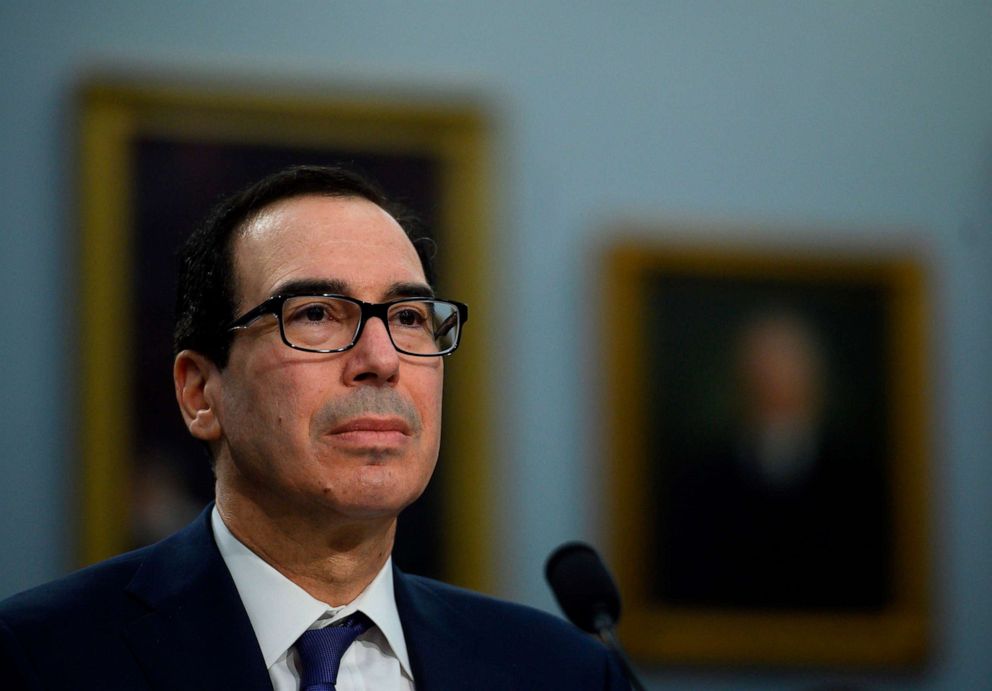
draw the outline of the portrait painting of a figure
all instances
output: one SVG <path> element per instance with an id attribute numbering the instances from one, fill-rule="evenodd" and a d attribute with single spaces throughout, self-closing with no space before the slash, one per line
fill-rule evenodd
<path id="1" fill-rule="evenodd" d="M 637 656 L 665 662 L 698 663 L 895 664 L 922 659 L 928 640 L 927 532 L 926 309 L 924 270 L 917 258 L 897 253 L 783 251 L 629 241 L 617 244 L 608 255 L 606 301 L 611 322 L 605 340 L 611 367 L 606 377 L 612 494 L 611 533 L 628 614 L 620 629 Z"/>

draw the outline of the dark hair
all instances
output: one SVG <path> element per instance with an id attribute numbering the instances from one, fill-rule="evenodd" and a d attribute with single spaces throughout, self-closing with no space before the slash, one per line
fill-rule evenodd
<path id="1" fill-rule="evenodd" d="M 224 199 L 210 212 L 202 225 L 195 229 L 180 248 L 174 336 L 174 354 L 186 349 L 192 349 L 208 357 L 222 369 L 227 363 L 232 335 L 225 328 L 234 318 L 235 281 L 232 245 L 235 234 L 264 209 L 281 200 L 308 195 L 361 198 L 372 202 L 391 214 L 404 230 L 416 249 L 428 282 L 433 285 L 434 279 L 432 263 L 434 246 L 416 218 L 409 210 L 388 199 L 376 184 L 365 176 L 339 166 L 294 166 L 275 173 Z"/>

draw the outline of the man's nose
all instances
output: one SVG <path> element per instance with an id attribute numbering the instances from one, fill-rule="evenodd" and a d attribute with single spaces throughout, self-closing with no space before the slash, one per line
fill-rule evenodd
<path id="1" fill-rule="evenodd" d="M 377 383 L 394 383 L 398 377 L 400 357 L 392 342 L 385 323 L 379 317 L 370 317 L 366 323 L 358 340 L 350 352 L 345 372 L 346 378 L 352 382 Z"/>

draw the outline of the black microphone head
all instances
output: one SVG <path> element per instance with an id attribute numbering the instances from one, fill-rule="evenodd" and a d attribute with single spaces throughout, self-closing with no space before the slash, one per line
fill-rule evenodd
<path id="1" fill-rule="evenodd" d="M 569 542 L 558 547 L 548 559 L 545 569 L 545 575 L 560 606 L 570 621 L 580 628 L 591 633 L 597 633 L 604 628 L 615 625 L 619 618 L 621 609 L 619 592 L 609 572 L 597 552 L 590 545 L 580 542 Z"/>

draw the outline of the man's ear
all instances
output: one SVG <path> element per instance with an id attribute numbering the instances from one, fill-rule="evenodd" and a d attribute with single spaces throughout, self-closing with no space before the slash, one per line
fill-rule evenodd
<path id="1" fill-rule="evenodd" d="M 192 435 L 198 439 L 209 442 L 218 440 L 221 436 L 222 430 L 217 414 L 217 407 L 221 381 L 221 372 L 211 360 L 198 352 L 186 349 L 180 352 L 175 358 L 173 371 L 176 396 L 179 407 L 188 429 Z"/>

